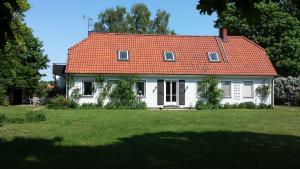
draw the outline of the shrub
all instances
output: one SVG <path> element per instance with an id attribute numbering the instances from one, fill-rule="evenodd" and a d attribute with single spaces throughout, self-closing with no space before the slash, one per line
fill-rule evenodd
<path id="1" fill-rule="evenodd" d="M 69 100 L 71 101 L 68 101 L 68 108 L 75 109 L 79 107 L 79 104 L 73 100 Z"/>
<path id="2" fill-rule="evenodd" d="M 198 99 L 196 103 L 195 107 L 197 110 L 201 110 L 204 109 L 205 104 L 204 103 L 201 99 Z"/>
<path id="3" fill-rule="evenodd" d="M 15 117 L 11 118 L 7 118 L 7 120 L 5 120 L 9 123 L 20 123 L 18 124 L 23 123 L 26 121 L 22 118 L 18 117 Z"/>
<path id="4" fill-rule="evenodd" d="M 86 109 L 92 109 L 97 108 L 97 105 L 92 103 L 85 103 L 81 105 L 81 108 Z"/>
<path id="5" fill-rule="evenodd" d="M 264 103 L 260 103 L 258 106 L 259 109 L 264 109 L 268 108 L 268 105 Z"/>
<path id="6" fill-rule="evenodd" d="M 0 114 L 0 125 L 1 127 L 4 123 L 5 121 L 6 123 L 7 118 L 4 114 Z"/>
<path id="7" fill-rule="evenodd" d="M 204 92 L 201 94 L 201 98 L 202 98 L 206 99 L 208 105 L 214 105 L 211 107 L 218 107 L 221 101 L 223 94 L 223 90 L 218 88 L 218 84 L 219 82 L 215 77 L 211 76 L 206 76 L 202 82 L 201 82 L 199 87 L 203 89 Z"/>
<path id="8" fill-rule="evenodd" d="M 67 108 L 69 107 L 69 101 L 63 96 L 59 95 L 59 96 L 53 98 L 48 101 L 48 105 L 47 107 L 51 109 Z"/>
<path id="9" fill-rule="evenodd" d="M 147 106 L 146 102 L 138 100 L 136 102 L 135 100 L 132 104 L 132 106 L 131 104 L 129 108 L 132 109 L 146 109 L 147 107 Z"/>
<path id="10" fill-rule="evenodd" d="M 220 107 L 220 108 L 225 109 L 230 109 L 234 108 L 234 105 L 230 104 L 231 103 L 227 103 L 221 106 Z"/>
<path id="11" fill-rule="evenodd" d="M 136 77 L 124 76 L 119 79 L 116 86 L 113 90 L 109 96 L 110 100 L 105 107 L 109 109 L 143 109 L 147 107 L 146 103 L 137 99 L 132 89 L 133 86 L 137 79 Z"/>
<path id="12" fill-rule="evenodd" d="M 256 108 L 256 104 L 252 102 L 244 102 L 245 108 L 250 109 L 255 109 Z"/>
<path id="13" fill-rule="evenodd" d="M 34 122 L 45 121 L 46 119 L 46 117 L 42 112 L 38 111 L 31 111 L 27 113 L 26 114 L 26 121 L 29 122 Z"/>
<path id="14" fill-rule="evenodd" d="M 285 104 L 290 105 L 300 105 L 300 76 L 298 77 L 294 77 L 288 76 L 290 77 L 279 77 L 274 80 L 275 86 L 274 91 L 275 89 L 275 97 L 278 103 L 278 100 L 282 100 Z"/>

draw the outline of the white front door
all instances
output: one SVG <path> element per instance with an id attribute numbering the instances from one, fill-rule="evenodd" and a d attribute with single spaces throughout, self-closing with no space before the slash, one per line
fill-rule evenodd
<path id="1" fill-rule="evenodd" d="M 166 86 L 165 91 L 166 95 L 165 96 L 165 101 L 166 105 L 177 105 L 177 94 L 178 96 L 177 92 L 178 94 L 177 87 L 177 81 L 165 81 Z"/>

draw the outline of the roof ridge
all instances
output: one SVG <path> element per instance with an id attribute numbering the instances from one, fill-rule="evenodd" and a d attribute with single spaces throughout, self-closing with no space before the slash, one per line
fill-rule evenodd
<path id="1" fill-rule="evenodd" d="M 189 35 L 179 34 L 181 35 L 175 34 L 176 35 L 170 34 L 148 34 L 150 33 L 145 34 L 129 33 L 123 32 L 125 33 L 115 32 L 105 32 L 93 31 L 89 31 L 89 36 L 97 34 L 110 35 L 121 35 L 138 36 L 172 36 L 177 37 L 175 36 L 180 37 L 214 37 L 218 35 Z"/>
<path id="2" fill-rule="evenodd" d="M 264 51 L 265 51 L 265 49 L 256 43 L 252 41 L 248 38 L 244 36 L 239 36 L 243 38 L 252 44 L 261 49 Z"/>

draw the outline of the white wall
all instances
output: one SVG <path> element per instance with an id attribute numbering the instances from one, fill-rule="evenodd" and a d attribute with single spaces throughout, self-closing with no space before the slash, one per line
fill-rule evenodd
<path id="1" fill-rule="evenodd" d="M 231 103 L 229 104 L 237 103 L 246 102 L 250 101 L 259 104 L 260 100 L 256 94 L 255 89 L 260 85 L 265 83 L 271 85 L 272 81 L 272 77 L 246 77 L 238 76 L 232 77 L 221 76 L 217 77 L 219 81 L 231 81 L 231 98 L 224 98 L 220 104 Z M 180 107 L 186 108 L 190 107 L 194 107 L 197 100 L 197 81 L 203 80 L 203 76 L 155 76 L 157 77 L 151 76 L 140 76 L 139 78 L 146 81 L 146 97 L 141 99 L 146 102 L 148 107 L 153 108 L 163 107 L 157 105 L 157 80 L 185 80 L 185 87 L 186 91 L 185 96 L 185 105 Z M 243 98 L 243 81 L 253 81 L 254 87 L 254 98 Z M 86 79 L 90 79 L 94 80 L 96 76 L 86 75 L 74 75 L 73 77 L 75 81 L 75 86 L 72 88 L 79 88 L 83 92 L 82 84 L 82 80 Z M 97 103 L 98 90 L 91 96 L 83 96 L 80 100 L 79 104 L 86 103 Z M 106 80 L 117 80 L 117 77 L 113 76 L 108 76 Z M 271 93 L 266 101 L 265 104 L 271 104 Z M 234 91 L 234 86 L 240 86 L 240 93 Z M 105 105 L 109 100 L 105 100 Z M 219 86 L 221 89 L 221 85 L 219 82 Z M 69 94 L 70 96 L 71 91 L 70 89 Z"/>

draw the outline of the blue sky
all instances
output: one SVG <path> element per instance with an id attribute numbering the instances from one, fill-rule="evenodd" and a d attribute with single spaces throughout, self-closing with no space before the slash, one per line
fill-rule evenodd
<path id="1" fill-rule="evenodd" d="M 27 25 L 33 29 L 35 35 L 42 41 L 43 41 L 45 53 L 50 58 L 49 69 L 42 71 L 42 72 L 48 75 L 42 79 L 45 80 L 53 80 L 52 75 L 52 69 L 51 67 L 52 63 L 65 63 L 67 58 L 67 52 L 69 47 L 78 42 L 87 36 L 87 21 L 83 19 L 83 15 L 90 16 L 95 22 L 98 18 L 98 14 L 107 8 L 119 6 L 124 6 L 129 10 L 134 3 L 145 3 L 151 12 L 153 18 L 159 8 L 165 10 L 171 14 L 169 26 L 170 28 L 175 30 L 177 34 L 194 35 L 217 35 L 218 30 L 213 27 L 217 15 L 208 16 L 204 15 L 200 15 L 196 8 L 198 0 L 182 0 L 178 1 L 166 0 L 117 0 L 56 0 L 28 0 L 32 7 L 26 14 L 25 21 Z"/>

